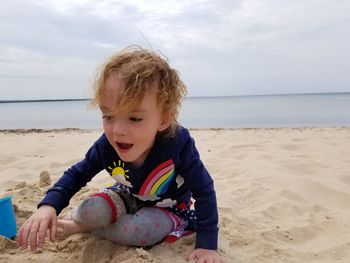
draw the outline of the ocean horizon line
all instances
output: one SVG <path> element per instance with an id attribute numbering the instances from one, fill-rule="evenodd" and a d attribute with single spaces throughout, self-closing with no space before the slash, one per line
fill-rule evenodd
<path id="1" fill-rule="evenodd" d="M 350 95 L 350 92 L 322 92 L 318 93 L 283 93 L 263 94 L 259 94 L 237 95 L 233 95 L 205 96 L 189 96 L 184 98 L 187 99 L 199 99 L 204 98 L 202 99 L 219 98 L 231 98 L 238 97 L 236 98 L 243 97 L 262 97 L 283 96 L 298 96 L 319 95 Z M 47 102 L 57 102 L 78 101 L 88 101 L 92 99 L 90 98 L 61 98 L 59 99 L 18 99 L 0 100 L 0 103 L 26 103 Z"/>

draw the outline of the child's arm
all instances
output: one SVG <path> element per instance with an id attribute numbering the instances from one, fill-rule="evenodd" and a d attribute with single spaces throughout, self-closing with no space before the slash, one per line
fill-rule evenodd
<path id="1" fill-rule="evenodd" d="M 188 259 L 195 259 L 199 262 L 224 262 L 216 252 L 218 240 L 218 214 L 216 196 L 213 181 L 211 177 L 200 159 L 200 157 L 195 145 L 194 141 L 187 132 L 183 132 L 183 137 L 187 139 L 182 148 L 180 153 L 181 169 L 179 172 L 184 178 L 185 182 L 189 187 L 195 202 L 194 206 L 196 211 L 197 222 L 196 231 L 196 237 L 195 250 L 189 255 Z"/>
<path id="2" fill-rule="evenodd" d="M 58 216 L 64 208 L 68 206 L 70 199 L 83 187 L 99 172 L 104 169 L 102 152 L 107 142 L 105 135 L 102 135 L 89 150 L 86 154 L 84 159 L 74 165 L 64 172 L 63 176 L 47 191 L 46 195 L 43 200 L 39 203 L 38 207 L 41 207 L 43 205 L 49 205 L 55 208 Z"/>
<path id="3" fill-rule="evenodd" d="M 189 138 L 184 145 L 180 154 L 181 156 L 181 168 L 178 172 L 184 179 L 185 183 L 189 188 L 195 201 L 194 206 L 196 213 L 197 222 L 196 227 L 196 241 L 195 248 L 199 248 L 211 250 L 216 250 L 218 242 L 218 214 L 216 196 L 213 181 L 200 159 L 199 154 L 195 147 L 193 139 L 188 136 Z"/>
<path id="4" fill-rule="evenodd" d="M 101 149 L 105 146 L 107 140 L 103 134 L 89 150 L 82 161 L 74 165 L 64 173 L 64 175 L 55 183 L 53 187 L 48 190 L 45 197 L 38 205 L 38 209 L 24 224 L 20 229 L 17 240 L 18 245 L 25 249 L 28 245 L 28 240 L 32 250 L 43 247 L 45 239 L 46 231 L 50 227 L 50 237 L 51 241 L 54 241 L 56 233 L 56 229 L 57 215 L 68 205 L 71 198 L 79 189 L 87 184 L 97 173 L 103 169 L 103 165 Z"/>
<path id="5" fill-rule="evenodd" d="M 50 229 L 50 240 L 53 241 L 55 240 L 56 230 L 56 220 L 57 222 L 56 210 L 51 206 L 43 205 L 23 224 L 19 231 L 17 238 L 17 242 L 18 246 L 20 246 L 24 249 L 26 249 L 28 245 L 28 240 L 32 251 L 36 251 L 37 247 L 42 248 L 44 244 L 47 229 Z"/>

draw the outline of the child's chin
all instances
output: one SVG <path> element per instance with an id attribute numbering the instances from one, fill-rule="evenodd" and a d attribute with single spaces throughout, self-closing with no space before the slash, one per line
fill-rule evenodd
<path id="1" fill-rule="evenodd" d="M 124 153 L 118 153 L 119 156 L 122 161 L 126 163 L 132 163 L 136 161 L 134 158 L 130 158 L 129 156 L 129 158 L 126 156 L 122 154 Z"/>

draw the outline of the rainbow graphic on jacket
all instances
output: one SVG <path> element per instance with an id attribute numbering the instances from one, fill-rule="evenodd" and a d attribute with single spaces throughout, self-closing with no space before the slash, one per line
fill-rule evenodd
<path id="1" fill-rule="evenodd" d="M 169 160 L 164 162 L 157 166 L 147 177 L 145 181 L 141 187 L 139 193 L 137 194 L 142 195 L 160 195 L 166 193 L 167 190 L 172 179 L 174 178 L 175 174 L 174 164 L 172 159 Z"/>

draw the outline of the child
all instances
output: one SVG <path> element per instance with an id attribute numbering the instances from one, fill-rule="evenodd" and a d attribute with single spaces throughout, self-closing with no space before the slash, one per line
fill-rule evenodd
<path id="1" fill-rule="evenodd" d="M 62 237 L 81 232 L 90 232 L 118 243 L 131 246 L 151 246 L 162 241 L 174 241 L 191 230 L 196 231 L 196 240 L 195 249 L 188 258 L 202 262 L 223 262 L 216 251 L 218 235 L 218 216 L 215 192 L 212 179 L 203 165 L 188 130 L 177 124 L 177 116 L 186 88 L 175 70 L 157 53 L 136 47 L 130 47 L 111 57 L 103 67 L 96 80 L 92 104 L 99 107 L 102 113 L 104 133 L 89 150 L 84 159 L 71 167 L 48 191 L 45 197 L 38 205 L 38 209 L 19 230 L 17 243 L 25 249 L 30 242 L 31 250 L 44 246 L 46 230 L 50 228 L 50 237 L 53 242 L 56 235 Z M 69 204 L 69 200 L 99 172 L 104 168 L 117 183 L 89 197 L 73 210 L 68 218 L 57 221 L 57 215 Z M 190 210 L 192 196 L 195 200 L 195 210 Z"/>

